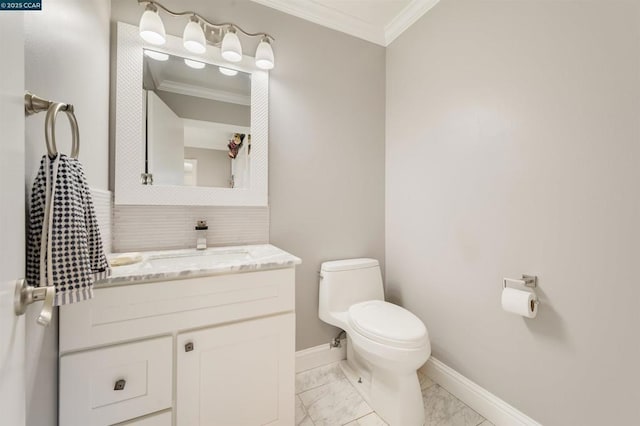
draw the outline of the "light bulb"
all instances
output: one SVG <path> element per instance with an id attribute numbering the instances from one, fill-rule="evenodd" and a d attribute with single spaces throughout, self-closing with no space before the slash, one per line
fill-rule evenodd
<path id="1" fill-rule="evenodd" d="M 148 43 L 156 45 L 163 45 L 166 41 L 166 34 L 164 26 L 155 6 L 149 3 L 145 11 L 141 17 L 139 25 L 139 34 Z"/>
<path id="2" fill-rule="evenodd" d="M 259 44 L 257 48 L 255 58 L 255 62 L 257 67 L 262 69 L 269 70 L 274 68 L 274 55 L 273 50 L 271 46 L 269 38 L 265 36 Z"/>
<path id="3" fill-rule="evenodd" d="M 240 62 L 242 59 L 242 49 L 240 41 L 233 27 L 230 27 L 227 31 L 223 39 L 221 47 L 222 57 L 228 61 L 233 62 Z"/>
<path id="4" fill-rule="evenodd" d="M 144 51 L 144 55 L 155 60 L 160 61 L 166 61 L 169 59 L 169 55 L 165 53 L 145 49 Z"/>
<path id="5" fill-rule="evenodd" d="M 185 48 L 192 53 L 201 54 L 206 51 L 206 40 L 204 32 L 202 28 L 199 23 L 198 19 L 194 16 L 186 26 L 184 30 L 183 37 L 183 44 Z"/>
<path id="6" fill-rule="evenodd" d="M 238 71 L 236 70 L 231 69 L 223 67 L 219 67 L 219 72 L 227 76 L 234 76 L 238 74 Z"/>
<path id="7" fill-rule="evenodd" d="M 189 59 L 186 59 L 185 57 L 184 62 L 185 64 L 190 67 L 196 69 L 202 69 L 204 68 L 206 64 L 202 62 Z"/>

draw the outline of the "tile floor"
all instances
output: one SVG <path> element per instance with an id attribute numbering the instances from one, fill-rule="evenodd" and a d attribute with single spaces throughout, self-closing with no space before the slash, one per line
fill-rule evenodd
<path id="1" fill-rule="evenodd" d="M 296 374 L 296 426 L 385 426 L 386 424 L 371 408 L 364 400 L 343 374 L 338 362 Z M 425 426 L 492 426 L 492 424 L 452 395 L 424 375 L 420 374 L 420 379 L 425 409 Z"/>

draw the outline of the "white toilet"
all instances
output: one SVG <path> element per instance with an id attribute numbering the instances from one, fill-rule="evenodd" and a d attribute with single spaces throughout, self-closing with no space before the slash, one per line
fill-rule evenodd
<path id="1" fill-rule="evenodd" d="M 343 329 L 347 334 L 347 360 L 341 364 L 344 372 L 374 410 L 391 426 L 422 426 L 424 422 L 424 410 L 417 370 L 430 357 L 431 349 L 428 334 L 425 326 L 421 320 L 404 308 L 384 301 L 384 291 L 378 260 L 365 258 L 324 262 L 321 267 L 319 293 L 319 317 L 323 321 Z"/>

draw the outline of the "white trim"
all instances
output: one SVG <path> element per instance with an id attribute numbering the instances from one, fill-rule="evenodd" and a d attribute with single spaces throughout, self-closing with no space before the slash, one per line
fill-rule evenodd
<path id="1" fill-rule="evenodd" d="M 385 46 L 387 46 L 425 14 L 435 6 L 440 0 L 413 0 L 396 16 L 384 27 L 385 41 Z"/>
<path id="2" fill-rule="evenodd" d="M 297 373 L 346 359 L 346 339 L 344 339 L 340 348 L 330 348 L 329 343 L 297 351 L 295 355 L 295 369 Z"/>
<path id="3" fill-rule="evenodd" d="M 357 18 L 325 5 L 310 1 L 290 0 L 252 0 L 252 1 L 311 22 L 363 39 L 385 47 L 385 37 L 383 29 L 377 26 L 361 20 Z"/>
<path id="4" fill-rule="evenodd" d="M 512 426 L 516 425 L 531 426 L 541 426 L 540 424 L 517 409 L 459 373 L 432 356 L 421 369 L 427 376 L 497 426 Z"/>
<path id="5" fill-rule="evenodd" d="M 170 80 L 164 80 L 157 84 L 156 82 L 156 88 L 163 91 L 208 99 L 223 102 L 249 106 L 251 105 L 251 96 L 225 91 L 212 89 Z"/>
<path id="6" fill-rule="evenodd" d="M 313 1 L 289 0 L 251 0 L 254 2 L 320 25 L 327 27 L 382 46 L 386 47 L 402 33 L 440 1 L 438 0 L 413 0 L 405 7 L 383 27 L 362 20 L 325 4 L 317 3 Z"/>
<path id="7" fill-rule="evenodd" d="M 420 370 L 430 378 L 491 422 L 496 426 L 512 426 L 516 425 L 527 426 L 542 426 L 542 425 L 495 395 L 462 375 L 432 356 Z M 346 339 L 344 339 L 340 348 L 330 348 L 328 343 L 298 351 L 295 355 L 295 369 L 297 373 L 346 359 Z"/>

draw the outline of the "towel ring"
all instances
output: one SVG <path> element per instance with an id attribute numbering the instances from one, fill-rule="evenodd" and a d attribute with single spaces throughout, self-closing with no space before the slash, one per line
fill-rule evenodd
<path id="1" fill-rule="evenodd" d="M 77 120 L 74 113 L 73 106 L 67 104 L 52 102 L 48 108 L 45 120 L 45 138 L 47 150 L 50 157 L 55 157 L 58 153 L 55 137 L 55 125 L 57 114 L 61 111 L 65 112 L 70 122 L 72 134 L 72 142 L 71 157 L 77 160 L 79 153 L 79 132 Z"/>

